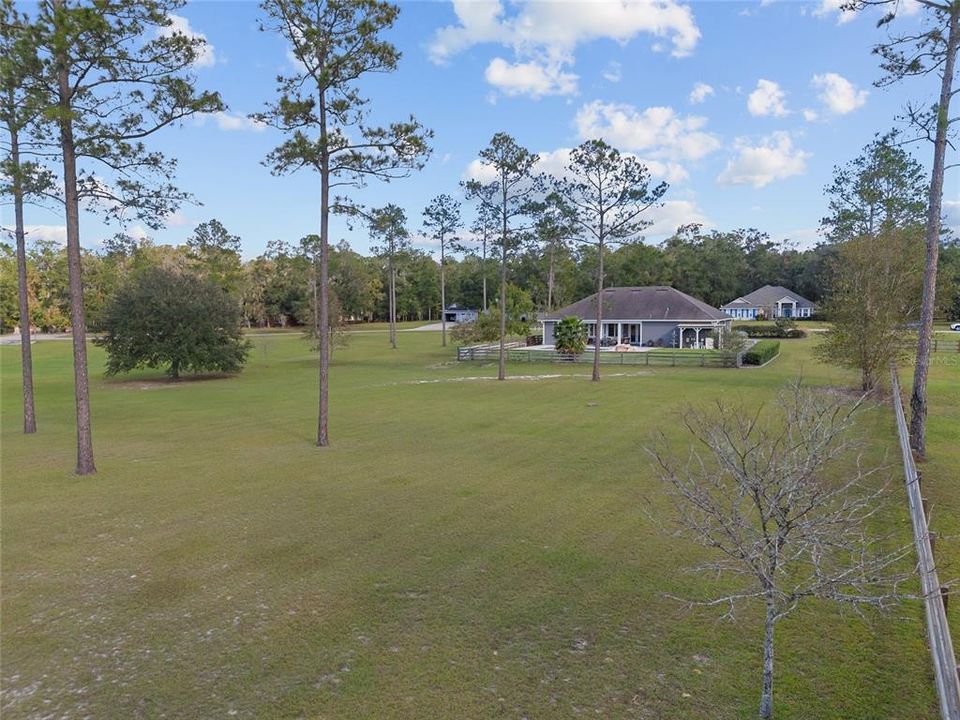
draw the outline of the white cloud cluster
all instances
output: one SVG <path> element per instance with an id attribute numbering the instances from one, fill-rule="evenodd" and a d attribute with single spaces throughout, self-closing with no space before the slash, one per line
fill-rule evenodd
<path id="1" fill-rule="evenodd" d="M 516 56 L 514 64 L 496 57 L 486 69 L 487 80 L 500 79 L 499 89 L 509 88 L 512 94 L 528 94 L 536 98 L 546 94 L 572 94 L 576 92 L 576 75 L 566 71 L 574 62 L 574 52 L 578 44 L 602 38 L 625 43 L 643 32 L 671 44 L 673 56 L 689 56 L 701 35 L 690 7 L 675 0 L 572 0 L 568 2 L 549 2 L 542 0 L 521 0 L 509 6 L 517 10 L 509 15 L 501 0 L 453 0 L 453 8 L 459 23 L 438 29 L 428 49 L 431 59 L 437 63 L 444 63 L 458 53 L 481 43 L 494 43 L 512 48 Z M 522 66 L 525 83 L 518 79 L 506 85 L 503 70 Z M 533 71 L 531 65 L 540 66 L 540 72 Z"/>
<path id="2" fill-rule="evenodd" d="M 810 154 L 793 146 L 792 138 L 788 132 L 775 132 L 770 135 L 760 139 L 759 143 L 753 145 L 748 139 L 739 138 L 735 141 L 736 155 L 728 161 L 724 169 L 717 178 L 717 182 L 722 185 L 750 185 L 756 188 L 761 188 L 776 180 L 784 179 L 803 173 Z"/>
<path id="3" fill-rule="evenodd" d="M 708 84 L 702 82 L 698 82 L 694 86 L 689 96 L 689 102 L 692 104 L 701 104 L 709 97 L 715 94 L 714 88 Z"/>
<path id="4" fill-rule="evenodd" d="M 65 225 L 25 225 L 24 230 L 27 244 L 38 240 L 51 241 L 61 245 L 66 245 L 67 238 Z"/>
<path id="5" fill-rule="evenodd" d="M 498 57 L 491 61 L 485 72 L 486 81 L 508 96 L 525 95 L 535 98 L 547 95 L 566 95 L 576 92 L 578 75 L 562 71 L 562 63 L 554 62 L 544 65 L 533 62 L 525 62 L 511 63 Z"/>
<path id="6" fill-rule="evenodd" d="M 666 200 L 662 206 L 651 208 L 645 216 L 654 223 L 643 232 L 647 238 L 665 238 L 673 234 L 682 225 L 696 223 L 708 228 L 714 225 L 694 202 L 689 200 Z"/>
<path id="7" fill-rule="evenodd" d="M 837 115 L 845 115 L 863 106 L 866 102 L 869 93 L 865 90 L 858 90 L 849 80 L 836 73 L 831 72 L 827 73 L 814 75 L 810 85 L 819 91 L 818 97 L 830 112 Z"/>
<path id="8" fill-rule="evenodd" d="M 615 61 L 611 61 L 602 73 L 603 78 L 612 83 L 618 83 L 622 78 L 622 67 L 620 63 Z"/>
<path id="9" fill-rule="evenodd" d="M 641 111 L 628 104 L 606 103 L 595 101 L 581 107 L 574 118 L 580 139 L 603 138 L 612 145 L 621 149 L 645 154 L 655 159 L 677 162 L 684 160 L 697 160 L 719 148 L 721 143 L 716 136 L 703 130 L 707 122 L 707 118 L 700 116 L 680 116 L 672 107 L 651 107 Z"/>
<path id="10" fill-rule="evenodd" d="M 756 88 L 748 97 L 747 107 L 752 116 L 769 116 L 782 117 L 788 114 L 785 101 L 786 94 L 776 82 L 765 79 L 759 79 Z"/>
<path id="11" fill-rule="evenodd" d="M 677 163 L 640 157 L 627 151 L 624 155 L 636 158 L 647 167 L 653 180 L 665 180 L 669 183 L 676 184 L 688 180 L 688 174 L 682 166 Z M 539 160 L 534 171 L 560 178 L 566 176 L 572 148 L 559 148 L 552 151 L 546 151 L 538 153 Z M 462 176 L 464 180 L 478 180 L 484 183 L 494 182 L 497 178 L 495 170 L 478 159 L 473 159 L 468 165 Z"/>
<path id="12" fill-rule="evenodd" d="M 819 0 L 812 13 L 815 17 L 824 18 L 832 17 L 836 14 L 838 24 L 843 24 L 853 20 L 856 16 L 856 12 L 842 9 L 848 0 Z"/>
<path id="13" fill-rule="evenodd" d="M 233 113 L 226 111 L 219 111 L 200 116 L 201 125 L 204 122 L 205 118 L 210 117 L 215 121 L 220 130 L 229 131 L 252 131 L 259 132 L 265 130 L 267 125 L 240 113 Z"/>
<path id="14" fill-rule="evenodd" d="M 191 27 L 188 19 L 182 16 L 176 15 L 170 15 L 169 17 L 171 24 L 159 31 L 159 35 L 163 37 L 168 37 L 178 33 L 184 35 L 189 38 L 198 38 L 207 42 L 202 46 L 194 63 L 195 67 L 212 67 L 216 62 L 215 48 L 207 39 L 204 33 L 195 30 Z"/>

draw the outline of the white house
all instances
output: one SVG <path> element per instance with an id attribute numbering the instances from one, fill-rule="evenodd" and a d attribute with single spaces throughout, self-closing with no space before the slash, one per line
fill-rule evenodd
<path id="1" fill-rule="evenodd" d="M 783 317 L 802 318 L 810 317 L 815 310 L 815 303 L 784 287 L 767 285 L 721 306 L 720 309 L 728 316 L 735 319 L 756 319 L 760 316 L 770 319 Z"/>

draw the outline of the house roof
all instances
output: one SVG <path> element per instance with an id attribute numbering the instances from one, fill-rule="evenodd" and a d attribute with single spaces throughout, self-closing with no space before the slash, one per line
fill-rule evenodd
<path id="1" fill-rule="evenodd" d="M 617 287 L 605 289 L 603 293 L 603 318 L 608 321 L 627 320 L 648 320 L 699 321 L 729 320 L 727 316 L 704 302 L 671 287 L 663 286 L 647 286 L 643 287 Z M 571 315 L 587 320 L 595 317 L 597 293 L 545 315 L 542 320 L 555 321 Z"/>
<path id="2" fill-rule="evenodd" d="M 782 286 L 766 285 L 754 291 L 721 306 L 721 309 L 741 307 L 764 307 L 776 305 L 778 301 L 787 299 L 792 300 L 800 307 L 814 307 L 815 303 Z"/>

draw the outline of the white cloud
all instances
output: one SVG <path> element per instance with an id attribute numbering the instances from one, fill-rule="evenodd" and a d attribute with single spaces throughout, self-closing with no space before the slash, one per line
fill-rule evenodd
<path id="1" fill-rule="evenodd" d="M 695 202 L 688 200 L 669 200 L 664 202 L 662 206 L 651 208 L 646 214 L 646 218 L 653 221 L 652 225 L 644 231 L 647 238 L 665 238 L 675 233 L 678 227 L 686 224 L 697 223 L 702 225 L 706 228 L 712 227 L 713 223 L 709 220 Z"/>
<path id="2" fill-rule="evenodd" d="M 702 82 L 698 82 L 694 86 L 689 96 L 689 102 L 692 104 L 701 104 L 710 96 L 715 94 L 714 88 L 708 84 Z"/>
<path id="3" fill-rule="evenodd" d="M 750 114 L 756 116 L 765 116 L 772 115 L 776 117 L 786 116 L 789 112 L 786 107 L 785 102 L 786 94 L 777 83 L 766 79 L 759 79 L 755 90 L 749 95 L 747 105 Z"/>
<path id="4" fill-rule="evenodd" d="M 960 234 L 960 196 L 956 200 L 951 200 L 944 199 L 942 202 L 942 210 L 945 220 L 945 225 L 953 230 L 954 234 Z"/>
<path id="5" fill-rule="evenodd" d="M 670 107 L 651 107 L 641 111 L 629 105 L 595 101 L 581 107 L 576 115 L 575 122 L 581 139 L 603 138 L 612 145 L 623 150 L 639 152 L 656 159 L 677 162 L 681 160 L 697 160 L 719 148 L 721 143 L 716 136 L 703 130 L 708 118 L 700 116 L 680 116 Z"/>
<path id="6" fill-rule="evenodd" d="M 265 130 L 267 125 L 242 114 L 223 111 L 206 114 L 200 117 L 199 121 L 202 125 L 206 117 L 212 118 L 216 123 L 220 130 L 229 131 L 252 131 L 259 132 Z"/>
<path id="7" fill-rule="evenodd" d="M 26 242 L 29 243 L 39 240 L 51 241 L 61 245 L 66 245 L 67 238 L 65 225 L 25 225 L 24 228 Z"/>
<path id="8" fill-rule="evenodd" d="M 481 43 L 495 43 L 512 49 L 515 55 L 513 66 L 527 64 L 532 60 L 542 68 L 556 65 L 554 73 L 576 81 L 576 76 L 561 71 L 574 63 L 574 51 L 578 45 L 598 39 L 611 39 L 623 44 L 642 33 L 669 43 L 673 55 L 679 57 L 691 54 L 701 36 L 690 7 L 673 0 L 620 0 L 601 2 L 590 0 L 573 0 L 569 2 L 551 2 L 524 0 L 509 5 L 511 14 L 500 0 L 453 0 L 453 8 L 459 23 L 438 29 L 428 49 L 431 60 L 443 64 L 460 52 Z"/>
<path id="9" fill-rule="evenodd" d="M 859 90 L 848 80 L 838 73 L 815 74 L 811 82 L 812 86 L 820 91 L 818 97 L 831 113 L 839 115 L 847 114 L 863 106 L 866 102 L 868 94 L 867 90 Z"/>
<path id="10" fill-rule="evenodd" d="M 804 119 L 809 122 L 813 122 L 817 120 L 819 116 L 818 113 L 814 110 L 807 108 L 802 111 Z"/>
<path id="11" fill-rule="evenodd" d="M 672 184 L 678 184 L 688 179 L 688 172 L 678 163 L 643 158 L 628 152 L 623 155 L 637 158 L 649 171 L 652 179 L 656 181 L 664 180 Z M 535 167 L 535 172 L 542 173 L 556 177 L 564 177 L 567 173 L 566 168 L 570 161 L 570 154 L 573 148 L 559 148 L 552 151 L 546 151 L 538 153 L 539 160 Z M 462 176 L 463 180 L 478 180 L 484 183 L 490 183 L 497 179 L 496 173 L 492 167 L 483 163 L 480 159 L 474 159 L 468 165 Z"/>
<path id="12" fill-rule="evenodd" d="M 739 138 L 734 142 L 738 154 L 728 161 L 725 168 L 716 179 L 720 185 L 751 185 L 756 188 L 761 188 L 776 180 L 783 179 L 803 173 L 810 154 L 794 147 L 789 132 L 775 132 L 770 135 L 760 139 L 759 144 L 751 144 L 746 138 Z"/>
<path id="13" fill-rule="evenodd" d="M 197 38 L 206 41 L 200 48 L 196 59 L 194 63 L 195 67 L 212 67 L 216 62 L 215 47 L 207 41 L 205 34 L 192 29 L 187 18 L 177 15 L 168 15 L 171 21 L 170 25 L 160 30 L 158 34 L 162 37 L 167 37 L 178 33 L 184 35 L 189 38 Z"/>
<path id="14" fill-rule="evenodd" d="M 576 92 L 578 76 L 574 74 L 563 72 L 561 64 L 557 62 L 541 65 L 535 62 L 524 62 L 512 64 L 498 56 L 492 60 L 486 70 L 485 75 L 487 82 L 509 96 L 526 95 L 537 98 L 547 95 L 568 95 Z"/>
<path id="15" fill-rule="evenodd" d="M 180 211 L 176 210 L 166 215 L 164 219 L 165 224 L 172 227 L 178 227 L 191 226 L 195 224 L 195 222 L 189 218 Z"/>
<path id="16" fill-rule="evenodd" d="M 620 63 L 615 61 L 611 61 L 603 72 L 602 74 L 603 78 L 612 83 L 618 83 L 622 78 L 622 67 Z"/>
<path id="17" fill-rule="evenodd" d="M 856 15 L 856 11 L 847 11 L 842 8 L 849 0 L 820 0 L 812 13 L 814 17 L 827 18 L 837 14 L 837 24 L 843 24 L 855 19 Z"/>

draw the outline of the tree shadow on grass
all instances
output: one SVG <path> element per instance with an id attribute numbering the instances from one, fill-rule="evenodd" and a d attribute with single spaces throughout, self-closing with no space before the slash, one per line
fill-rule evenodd
<path id="1" fill-rule="evenodd" d="M 181 387 L 194 383 L 233 379 L 239 374 L 229 373 L 200 373 L 181 376 L 177 378 L 172 378 L 165 374 L 159 373 L 145 373 L 134 376 L 112 377 L 102 377 L 101 386 L 105 388 L 145 390 L 160 389 L 167 389 Z"/>

